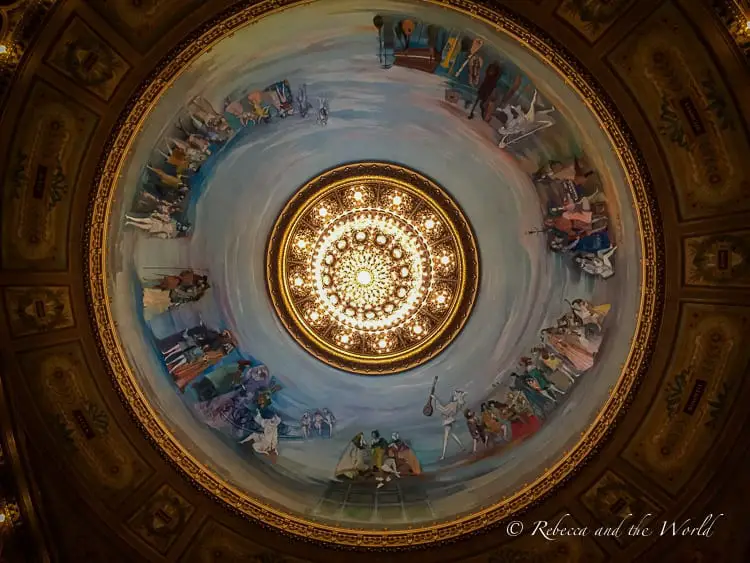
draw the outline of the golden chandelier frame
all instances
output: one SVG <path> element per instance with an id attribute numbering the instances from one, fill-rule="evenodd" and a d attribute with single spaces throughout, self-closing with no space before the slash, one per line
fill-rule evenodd
<path id="1" fill-rule="evenodd" d="M 237 30 L 273 13 L 310 3 L 310 0 L 277 0 L 261 2 L 238 3 L 197 31 L 161 62 L 135 95 L 114 128 L 99 165 L 91 194 L 84 247 L 87 257 L 85 274 L 89 314 L 103 360 L 123 402 L 156 449 L 198 489 L 221 502 L 231 510 L 279 532 L 317 543 L 367 550 L 405 549 L 450 541 L 494 527 L 543 499 L 581 467 L 598 448 L 630 401 L 633 392 L 649 364 L 662 314 L 664 295 L 664 253 L 660 217 L 648 171 L 627 125 L 597 81 L 566 49 L 528 21 L 504 8 L 465 0 L 423 0 L 469 16 L 518 42 L 557 72 L 587 105 L 608 137 L 625 173 L 632 192 L 641 238 L 642 286 L 637 326 L 626 363 L 605 405 L 577 443 L 559 460 L 532 482 L 497 502 L 451 521 L 400 530 L 359 530 L 314 522 L 265 503 L 219 477 L 202 463 L 179 442 L 161 419 L 139 385 L 126 359 L 110 306 L 107 270 L 108 229 L 112 203 L 121 170 L 140 127 L 162 95 L 194 59 Z"/>
<path id="2" fill-rule="evenodd" d="M 363 375 L 388 375 L 417 367 L 441 353 L 458 335 L 468 319 L 476 298 L 480 279 L 478 250 L 470 225 L 458 205 L 436 184 L 421 174 L 402 165 L 384 162 L 358 162 L 340 166 L 322 173 L 305 184 L 289 201 L 279 215 L 269 238 L 266 261 L 266 276 L 269 293 L 277 314 L 293 339 L 314 357 L 336 368 Z M 424 303 L 441 283 L 450 290 L 451 297 L 441 313 L 425 312 L 427 307 L 419 308 L 414 316 L 421 316 L 435 327 L 422 338 L 404 342 L 403 329 L 396 337 L 397 343 L 392 351 L 380 355 L 366 350 L 349 351 L 326 335 L 337 328 L 334 322 L 322 328 L 314 326 L 302 314 L 299 304 L 311 301 L 308 295 L 314 293 L 312 289 L 299 298 L 289 282 L 291 264 L 298 262 L 302 266 L 303 260 L 295 259 L 291 246 L 296 230 L 311 228 L 309 217 L 322 202 L 329 201 L 344 212 L 354 212 L 358 206 L 340 202 L 343 192 L 359 185 L 373 194 L 375 200 L 360 208 L 365 212 L 378 206 L 389 207 L 382 201 L 390 190 L 412 200 L 411 208 L 404 215 L 404 220 L 414 223 L 421 212 L 429 214 L 443 230 L 438 240 L 427 242 L 432 250 L 441 245 L 448 247 L 455 258 L 455 266 L 446 277 L 432 276 Z M 353 330 L 362 340 L 368 336 L 365 332 Z"/>

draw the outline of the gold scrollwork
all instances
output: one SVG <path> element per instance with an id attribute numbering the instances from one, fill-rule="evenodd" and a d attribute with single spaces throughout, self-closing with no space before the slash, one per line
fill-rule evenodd
<path id="1" fill-rule="evenodd" d="M 89 259 L 86 272 L 89 313 L 96 331 L 100 350 L 122 399 L 156 447 L 198 488 L 218 499 L 231 509 L 280 532 L 315 542 L 368 550 L 405 549 L 448 541 L 482 531 L 527 508 L 549 495 L 594 453 L 630 400 L 635 386 L 647 368 L 654 345 L 663 307 L 664 279 L 663 243 L 658 210 L 649 175 L 629 129 L 600 85 L 566 49 L 532 24 L 506 9 L 464 0 L 428 0 L 433 4 L 457 11 L 477 19 L 519 42 L 562 76 L 595 115 L 617 154 L 631 187 L 642 241 L 642 290 L 638 323 L 625 367 L 606 404 L 575 446 L 546 472 L 514 494 L 491 506 L 449 522 L 405 530 L 356 530 L 326 525 L 306 520 L 265 504 L 223 481 L 195 459 L 165 426 L 142 392 L 126 362 L 109 307 L 106 267 L 107 224 L 118 176 L 140 124 L 167 88 L 193 60 L 228 35 L 262 17 L 309 1 L 275 0 L 271 2 L 238 3 L 181 44 L 181 48 L 163 60 L 136 94 L 115 128 L 101 160 L 91 197 L 86 230 L 86 247 Z"/>

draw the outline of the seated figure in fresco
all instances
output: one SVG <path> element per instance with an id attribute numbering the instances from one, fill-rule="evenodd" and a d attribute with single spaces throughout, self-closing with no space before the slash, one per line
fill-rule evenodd
<path id="1" fill-rule="evenodd" d="M 394 432 L 391 437 L 391 441 L 388 446 L 390 456 L 395 460 L 397 471 L 401 476 L 408 475 L 419 475 L 421 472 L 421 466 L 419 461 L 412 449 L 401 439 L 398 432 Z"/>
<path id="2" fill-rule="evenodd" d="M 550 244 L 550 248 L 555 251 L 565 253 L 571 252 L 582 253 L 597 253 L 601 251 L 608 251 L 611 247 L 611 241 L 607 229 L 603 229 L 598 231 L 585 234 L 579 234 L 573 237 L 571 241 L 567 244 L 563 245 L 556 239 Z"/>
<path id="3" fill-rule="evenodd" d="M 344 478 L 353 480 L 366 475 L 370 472 L 370 465 L 369 448 L 363 433 L 361 431 L 350 441 L 342 455 L 335 469 L 334 475 L 337 479 Z"/>
<path id="4" fill-rule="evenodd" d="M 265 123 L 269 123 L 271 119 L 269 106 L 265 103 L 263 93 L 258 90 L 247 95 L 247 100 L 251 107 L 251 111 L 250 113 L 253 124 Z"/>
<path id="5" fill-rule="evenodd" d="M 501 410 L 502 416 L 511 422 L 511 433 L 513 441 L 521 440 L 533 435 L 541 426 L 543 417 L 538 416 L 536 411 L 524 393 L 517 389 L 513 389 L 507 393 L 507 403 Z"/>
<path id="6" fill-rule="evenodd" d="M 215 111 L 211 104 L 204 98 L 199 96 L 190 101 L 187 107 L 189 115 L 194 126 L 211 141 L 217 143 L 224 143 L 230 139 L 235 133 L 224 116 Z"/>
<path id="7" fill-rule="evenodd" d="M 524 374 L 519 374 L 514 372 L 509 375 L 513 378 L 512 390 L 519 392 L 523 396 L 536 417 L 540 419 L 544 419 L 553 406 L 555 401 L 542 393 L 540 389 L 531 386 L 528 380 L 533 379 Z"/>
<path id="8" fill-rule="evenodd" d="M 191 383 L 210 367 L 220 362 L 231 351 L 230 344 L 218 350 L 211 349 L 209 345 L 205 345 L 192 347 L 184 351 L 180 357 L 174 362 L 167 365 L 179 390 L 183 393 L 187 386 Z"/>
<path id="9" fill-rule="evenodd" d="M 607 249 L 601 250 L 594 253 L 586 253 L 578 255 L 574 259 L 575 263 L 585 272 L 593 276 L 598 276 L 603 279 L 607 279 L 613 276 L 615 272 L 611 259 L 617 247 L 613 246 Z"/>
<path id="10" fill-rule="evenodd" d="M 378 430 L 373 430 L 371 434 L 371 440 L 370 444 L 371 454 L 371 470 L 375 478 L 378 483 L 377 488 L 383 487 L 386 482 L 390 482 L 393 476 L 400 478 L 400 474 L 397 468 L 394 452 L 389 446 L 387 440 L 381 436 Z"/>
<path id="11" fill-rule="evenodd" d="M 591 326 L 596 328 L 597 331 L 601 332 L 604 319 L 611 309 L 611 304 L 604 304 L 596 306 L 585 300 L 581 299 L 575 299 L 570 305 L 573 311 L 580 319 L 582 324 L 587 327 Z"/>
<path id="12" fill-rule="evenodd" d="M 553 394 L 565 395 L 565 393 L 561 390 L 552 382 L 547 379 L 540 369 L 536 366 L 531 358 L 523 356 L 520 360 L 519 365 L 526 374 L 526 379 L 530 386 L 555 403 L 556 399 Z"/>
<path id="13" fill-rule="evenodd" d="M 237 380 L 237 385 L 243 388 L 246 393 L 251 397 L 254 404 L 260 411 L 263 416 L 267 418 L 273 413 L 271 407 L 273 399 L 273 395 L 283 388 L 269 372 L 265 365 L 255 366 L 249 360 L 239 360 L 237 363 L 238 368 L 234 375 Z"/>
<path id="14" fill-rule="evenodd" d="M 252 112 L 246 111 L 241 101 L 238 100 L 232 101 L 227 97 L 224 104 L 224 112 L 235 118 L 241 127 L 246 127 L 252 120 Z"/>
<path id="15" fill-rule="evenodd" d="M 501 408 L 505 405 L 496 401 L 489 401 L 481 404 L 480 409 L 480 417 L 481 423 L 485 430 L 488 441 L 495 443 L 498 439 L 508 443 L 511 439 L 511 422 L 502 417 Z"/>
<path id="16" fill-rule="evenodd" d="M 182 160 L 179 162 L 172 162 L 172 164 L 177 167 L 179 173 L 180 168 L 184 168 L 184 163 L 187 163 L 187 171 L 196 172 L 205 161 L 211 153 L 207 139 L 197 135 L 188 135 L 188 140 L 184 140 L 175 138 L 167 138 L 166 143 L 170 158 Z"/>
<path id="17" fill-rule="evenodd" d="M 132 209 L 133 213 L 142 214 L 150 214 L 157 211 L 170 216 L 181 212 L 184 201 L 184 196 L 173 190 L 163 193 L 157 194 L 146 188 L 155 189 L 152 185 L 146 184 L 141 192 L 140 191 Z"/>
<path id="18" fill-rule="evenodd" d="M 558 372 L 567 377 L 571 384 L 574 383 L 576 378 L 581 374 L 574 370 L 565 359 L 555 354 L 545 346 L 540 346 L 532 349 L 532 354 L 536 357 L 538 367 L 549 374 Z"/>
<path id="19" fill-rule="evenodd" d="M 274 414 L 269 418 L 262 418 L 260 411 L 257 411 L 254 418 L 255 421 L 262 430 L 259 432 L 253 432 L 238 443 L 243 444 L 250 442 L 255 452 L 265 455 L 274 456 L 278 456 L 278 444 L 279 426 L 282 421 L 278 414 Z"/>

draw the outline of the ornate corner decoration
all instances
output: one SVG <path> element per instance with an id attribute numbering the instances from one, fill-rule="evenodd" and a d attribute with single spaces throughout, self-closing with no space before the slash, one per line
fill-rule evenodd
<path id="1" fill-rule="evenodd" d="M 744 57 L 746 62 L 750 63 L 750 3 L 746 0 L 711 0 L 711 6 L 715 14 L 721 22 L 741 52 Z"/>
<path id="2" fill-rule="evenodd" d="M 18 68 L 25 53 L 41 30 L 47 16 L 60 0 L 24 0 L 6 7 L 0 7 L 0 102 L 4 99 L 11 86 Z"/>

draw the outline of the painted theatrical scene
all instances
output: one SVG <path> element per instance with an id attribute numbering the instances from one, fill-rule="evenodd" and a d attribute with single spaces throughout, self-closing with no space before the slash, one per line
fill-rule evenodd
<path id="1" fill-rule="evenodd" d="M 516 471 L 519 475 L 556 451 L 555 437 L 535 443 L 534 437 L 550 425 L 565 429 L 570 411 L 580 411 L 580 420 L 569 435 L 578 435 L 602 401 L 588 398 L 586 387 L 605 389 L 616 381 L 625 353 L 609 352 L 606 371 L 599 358 L 628 327 L 617 308 L 635 309 L 629 281 L 638 277 L 631 222 L 624 228 L 613 176 L 602 173 L 596 144 L 585 140 L 565 100 L 545 79 L 532 80 L 489 29 L 447 12 L 383 3 L 383 10 L 365 10 L 358 4 L 339 2 L 338 7 L 309 7 L 309 19 L 328 22 L 306 32 L 302 21 L 294 20 L 284 36 L 297 38 L 259 58 L 243 73 L 230 64 L 241 55 L 239 47 L 205 55 L 207 64 L 186 70 L 187 87 L 177 80 L 168 98 L 180 104 L 159 110 L 166 121 L 147 136 L 149 146 L 131 166 L 135 180 L 123 193 L 122 211 L 113 223 L 117 244 L 111 248 L 118 269 L 110 277 L 123 318 L 120 330 L 129 355 L 163 405 L 180 405 L 198 425 L 266 485 L 235 478 L 250 493 L 283 505 L 261 489 L 276 481 L 305 500 L 293 509 L 325 521 L 394 526 L 452 518 L 464 509 L 461 494 L 477 494 L 490 474 Z M 477 230 L 483 268 L 477 323 L 497 317 L 478 332 L 488 342 L 476 344 L 474 364 L 451 354 L 470 343 L 460 339 L 438 358 L 413 373 L 377 378 L 355 376 L 324 367 L 281 336 L 261 284 L 266 228 L 298 185 L 327 167 L 372 156 L 411 165 L 437 178 L 464 207 Z M 283 13 L 258 26 L 258 33 L 279 42 L 274 30 L 285 22 Z M 230 68 L 210 81 L 200 80 L 201 68 Z M 466 194 L 447 170 L 462 170 Z M 520 287 L 536 293 L 515 303 Z M 501 277 L 508 290 L 492 297 Z"/>

